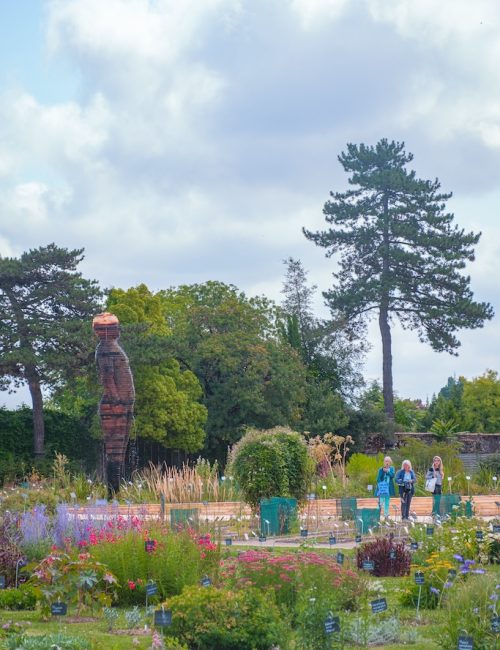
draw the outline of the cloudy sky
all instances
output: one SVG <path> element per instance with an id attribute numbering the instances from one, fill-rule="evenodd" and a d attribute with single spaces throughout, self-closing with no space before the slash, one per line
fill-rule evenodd
<path id="1" fill-rule="evenodd" d="M 251 295 L 262 293 L 279 300 L 284 268 L 282 260 L 290 255 L 301 260 L 320 290 L 331 285 L 332 261 L 302 235 L 301 226 L 314 230 L 323 227 L 322 207 L 330 190 L 345 190 L 347 180 L 336 159 L 348 142 L 374 144 L 382 137 L 402 141 L 415 156 L 413 166 L 420 178 L 440 178 L 443 190 L 455 193 L 449 205 L 461 227 L 483 233 L 475 263 L 468 268 L 477 299 L 490 301 L 499 312 L 500 206 L 500 3 L 494 0 L 184 0 L 27 0 L 0 2 L 0 255 L 14 255 L 53 241 L 61 246 L 86 248 L 83 272 L 106 286 L 130 287 L 144 281 L 152 289 L 213 279 L 235 284 Z M 500 334 L 497 317 L 483 329 L 463 333 L 459 358 L 437 353 L 417 341 L 415 334 L 394 330 L 394 385 L 402 397 L 430 397 L 452 375 L 478 376 L 488 368 L 500 369 Z M 365 367 L 366 378 L 381 377 L 380 343 L 375 325 L 369 330 L 373 346 Z M 318 312 L 326 314 L 318 294 Z"/>

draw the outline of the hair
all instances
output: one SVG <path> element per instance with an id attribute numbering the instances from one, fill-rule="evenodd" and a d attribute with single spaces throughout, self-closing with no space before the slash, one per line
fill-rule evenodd
<path id="1" fill-rule="evenodd" d="M 409 465 L 410 470 L 412 470 L 412 465 L 410 460 L 406 459 L 402 461 L 401 469 L 404 469 L 404 465 L 407 464 Z"/>
<path id="2" fill-rule="evenodd" d="M 444 466 L 441 457 L 436 455 L 433 458 L 432 466 L 434 466 L 434 462 L 437 458 L 439 460 L 440 466 L 441 471 L 444 477 Z"/>
<path id="3" fill-rule="evenodd" d="M 384 463 L 388 460 L 392 465 L 393 463 L 392 458 L 390 456 L 386 456 L 384 459 Z"/>

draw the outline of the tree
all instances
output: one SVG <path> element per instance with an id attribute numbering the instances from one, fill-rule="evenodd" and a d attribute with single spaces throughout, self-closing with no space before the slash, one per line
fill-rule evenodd
<path id="1" fill-rule="evenodd" d="M 246 426 L 265 428 L 293 423 L 297 419 L 304 397 L 304 367 L 298 353 L 278 335 L 276 323 L 277 314 L 275 306 L 265 298 L 248 298 L 234 286 L 213 281 L 202 284 L 185 285 L 162 292 L 167 320 L 171 328 L 175 357 L 183 367 L 192 371 L 200 381 L 203 391 L 203 403 L 208 408 L 206 454 L 225 465 L 227 447 L 240 438 Z"/>
<path id="2" fill-rule="evenodd" d="M 500 431 L 500 379 L 497 372 L 492 370 L 488 370 L 481 376 L 477 377 L 472 380 L 464 380 L 463 394 L 462 399 L 463 418 L 464 424 L 467 430 L 475 432 L 479 432 L 494 433 Z"/>
<path id="3" fill-rule="evenodd" d="M 76 269 L 83 258 L 83 249 L 68 250 L 52 244 L 23 253 L 19 258 L 0 258 L 0 375 L 2 379 L 2 389 L 27 383 L 30 391 L 33 407 L 34 452 L 36 457 L 44 456 L 44 423 L 42 386 L 53 387 L 64 377 L 77 370 L 87 355 L 91 338 L 90 318 L 99 310 L 101 293 L 96 282 L 84 279 Z"/>
<path id="4" fill-rule="evenodd" d="M 416 330 L 421 341 L 428 342 L 436 350 L 455 354 L 460 344 L 454 333 L 459 329 L 481 327 L 485 320 L 493 318 L 493 310 L 490 304 L 474 302 L 469 278 L 461 273 L 467 262 L 474 260 L 474 248 L 481 234 L 467 233 L 453 224 L 454 215 L 445 211 L 446 202 L 452 195 L 440 193 L 440 182 L 416 179 L 415 172 L 407 169 L 414 156 L 404 151 L 404 144 L 383 139 L 374 146 L 348 144 L 347 149 L 338 158 L 346 173 L 350 173 L 349 182 L 354 188 L 342 193 L 332 193 L 323 211 L 330 228 L 325 231 L 312 232 L 304 229 L 305 236 L 316 244 L 327 249 L 327 258 L 339 252 L 339 271 L 333 274 L 338 284 L 324 295 L 331 309 L 344 315 L 348 322 L 365 321 L 374 310 L 378 314 L 383 356 L 383 393 L 385 414 L 390 421 L 394 421 L 391 321 L 395 316 L 405 328 Z"/>

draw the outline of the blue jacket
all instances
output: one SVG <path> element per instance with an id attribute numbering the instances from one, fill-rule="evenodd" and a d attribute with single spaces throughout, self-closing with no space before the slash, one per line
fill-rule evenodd
<path id="1" fill-rule="evenodd" d="M 375 492 L 375 496 L 378 496 L 378 484 L 385 480 L 389 476 L 389 496 L 393 497 L 395 494 L 394 478 L 395 472 L 394 467 L 391 466 L 386 474 L 381 467 L 378 471 L 376 481 L 377 484 Z"/>
<path id="2" fill-rule="evenodd" d="M 397 485 L 399 486 L 399 493 L 401 496 L 404 492 L 404 477 L 405 471 L 402 469 L 397 472 L 395 480 Z M 415 490 L 416 476 L 414 471 L 410 469 L 411 483 L 411 489 L 410 494 L 414 496 Z"/>

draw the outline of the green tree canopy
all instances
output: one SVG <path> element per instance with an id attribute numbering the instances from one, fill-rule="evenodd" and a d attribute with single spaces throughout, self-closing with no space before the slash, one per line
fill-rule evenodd
<path id="1" fill-rule="evenodd" d="M 471 380 L 463 379 L 462 415 L 463 428 L 468 431 L 477 432 L 493 433 L 500 431 L 500 379 L 497 372 L 492 370 L 487 370 L 484 374 Z"/>
<path id="2" fill-rule="evenodd" d="M 27 384 L 32 398 L 34 431 L 34 452 L 36 457 L 44 456 L 44 426 L 42 385 L 49 389 L 59 384 L 63 378 L 75 372 L 86 361 L 92 337 L 90 323 L 91 317 L 100 310 L 101 293 L 96 282 L 84 279 L 77 268 L 83 257 L 83 249 L 70 250 L 52 244 L 23 253 L 19 258 L 0 258 L 0 375 L 2 379 L 1 389 Z"/>
<path id="3" fill-rule="evenodd" d="M 463 274 L 466 262 L 474 260 L 474 248 L 481 235 L 465 231 L 453 224 L 454 215 L 446 211 L 446 202 L 452 195 L 440 193 L 440 182 L 419 179 L 407 167 L 414 157 L 404 151 L 404 144 L 383 139 L 374 146 L 347 144 L 347 151 L 340 154 L 339 161 L 348 175 L 352 188 L 345 192 L 331 193 L 331 199 L 324 205 L 324 215 L 329 227 L 326 231 L 313 232 L 304 229 L 305 236 L 319 246 L 326 248 L 328 257 L 338 254 L 339 271 L 333 274 L 337 284 L 324 294 L 332 310 L 343 315 L 348 322 L 364 321 L 372 312 L 377 312 L 382 341 L 383 361 L 383 392 L 385 412 L 389 420 L 394 420 L 392 361 L 391 318 L 397 318 L 405 328 L 416 330 L 421 341 L 428 341 L 435 350 L 455 353 L 460 343 L 455 333 L 460 329 L 481 327 L 494 313 L 490 304 L 474 302 L 469 277 Z"/>
<path id="4" fill-rule="evenodd" d="M 191 370 L 197 377 L 203 389 L 203 402 L 208 409 L 206 453 L 212 458 L 225 462 L 227 447 L 240 438 L 245 426 L 264 428 L 288 424 L 297 420 L 304 397 L 304 368 L 298 353 L 278 335 L 276 322 L 277 312 L 275 306 L 265 298 L 249 298 L 233 286 L 212 281 L 203 284 L 185 285 L 162 292 L 167 321 L 172 329 L 172 339 L 175 346 L 175 356 L 184 368 Z"/>

